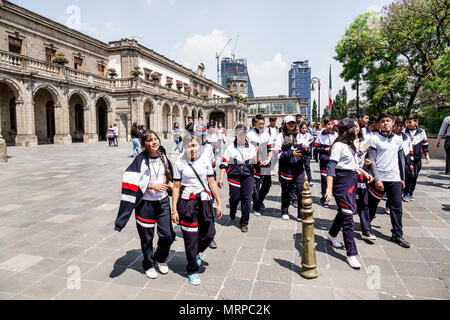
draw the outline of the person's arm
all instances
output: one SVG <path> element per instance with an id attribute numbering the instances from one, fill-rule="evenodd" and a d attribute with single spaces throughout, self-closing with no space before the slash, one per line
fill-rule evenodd
<path id="1" fill-rule="evenodd" d="M 431 159 L 430 160 L 429 151 L 429 144 L 427 136 L 424 130 L 423 133 L 423 138 L 422 145 L 422 149 L 425 155 L 426 160 L 426 164 L 429 164 Z"/>
<path id="2" fill-rule="evenodd" d="M 181 187 L 181 181 L 179 180 L 175 180 L 174 183 L 172 195 L 172 220 L 175 224 L 179 224 L 179 215 L 177 210 L 177 206 L 179 198 L 179 195 Z"/>
<path id="3" fill-rule="evenodd" d="M 214 196 L 216 200 L 217 204 L 217 216 L 220 220 L 222 218 L 223 212 L 221 200 L 218 187 L 214 179 L 214 177 L 208 177 L 208 182 L 210 189 Z"/>
<path id="4" fill-rule="evenodd" d="M 440 129 L 438 135 L 437 145 L 436 145 L 439 149 L 440 145 L 440 140 L 445 137 L 448 126 L 450 126 L 450 116 L 447 116 L 443 121 Z"/>
<path id="5" fill-rule="evenodd" d="M 400 175 L 402 186 L 403 188 L 405 185 L 405 158 L 404 153 L 402 149 L 401 148 L 398 152 L 398 163 L 399 167 Z"/>

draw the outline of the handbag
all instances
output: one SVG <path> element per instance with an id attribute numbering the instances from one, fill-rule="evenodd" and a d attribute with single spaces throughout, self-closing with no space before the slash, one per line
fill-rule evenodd
<path id="1" fill-rule="evenodd" d="M 191 168 L 195 174 L 198 180 L 201 184 L 205 191 L 209 190 L 205 187 L 205 186 L 203 182 L 199 176 L 197 172 L 193 166 L 192 164 L 188 164 Z M 209 202 L 211 206 L 212 209 L 213 206 L 214 200 L 212 199 L 210 199 Z"/>

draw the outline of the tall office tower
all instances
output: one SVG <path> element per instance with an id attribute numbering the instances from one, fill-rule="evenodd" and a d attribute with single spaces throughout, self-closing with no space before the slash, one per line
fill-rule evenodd
<path id="1" fill-rule="evenodd" d="M 221 78 L 221 84 L 223 87 L 227 87 L 227 80 L 231 77 L 247 78 L 247 97 L 253 99 L 254 95 L 247 67 L 247 59 L 241 59 L 223 58 L 221 61 L 221 72 L 220 70 Z"/>
<path id="2" fill-rule="evenodd" d="M 305 111 L 302 107 L 301 113 L 307 117 L 310 121 L 312 116 L 311 111 L 311 69 L 309 66 L 309 60 L 299 61 L 293 62 L 289 71 L 289 96 L 296 96 L 302 101 L 307 101 L 307 107 Z"/>

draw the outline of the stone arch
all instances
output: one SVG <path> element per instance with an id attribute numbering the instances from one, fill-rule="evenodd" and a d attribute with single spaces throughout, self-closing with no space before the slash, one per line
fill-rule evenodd
<path id="1" fill-rule="evenodd" d="M 86 131 L 85 124 L 85 117 L 84 110 L 89 108 L 89 99 L 86 93 L 78 90 L 75 90 L 70 93 L 68 97 L 69 119 L 69 132 L 72 138 L 72 142 L 83 142 Z"/>
<path id="2" fill-rule="evenodd" d="M 225 127 L 226 128 L 226 111 L 218 108 L 214 108 L 209 114 L 209 122 L 211 122 L 217 127 L 219 122 L 221 122 L 224 128 Z"/>
<path id="3" fill-rule="evenodd" d="M 169 130 L 170 132 L 171 124 L 169 124 L 171 117 L 171 106 L 169 102 L 165 101 L 163 102 L 162 103 L 162 107 L 161 111 L 162 117 L 162 132 L 165 140 L 166 139 L 167 139 L 168 134 Z"/>
<path id="4" fill-rule="evenodd" d="M 146 129 L 154 129 L 158 120 L 156 119 L 155 106 L 157 105 L 155 101 L 149 97 L 146 97 L 143 102 L 144 122 Z"/>
<path id="5" fill-rule="evenodd" d="M 57 88 L 50 84 L 48 84 L 42 83 L 44 84 L 39 84 L 33 88 L 33 92 L 32 93 L 34 99 L 39 90 L 46 90 L 49 92 L 53 99 L 55 107 L 56 106 L 61 106 L 61 103 L 62 99 L 60 98 L 60 94 Z"/>
<path id="6" fill-rule="evenodd" d="M 100 98 L 101 100 L 101 98 L 106 102 L 107 106 L 107 110 L 108 112 L 112 112 L 113 108 L 113 103 L 111 97 L 110 97 L 107 95 L 102 93 L 98 95 L 97 95 L 94 101 L 93 105 L 96 106 Z"/>
<path id="7" fill-rule="evenodd" d="M 196 121 L 198 117 L 198 113 L 196 108 L 194 107 L 193 107 L 191 115 L 194 120 L 194 122 Z"/>
<path id="8" fill-rule="evenodd" d="M 42 84 L 34 88 L 33 92 L 33 96 L 35 131 L 37 137 L 38 143 L 43 144 L 54 143 L 54 138 L 56 134 L 56 127 L 55 108 L 61 107 L 57 90 L 53 87 Z"/>
<path id="9" fill-rule="evenodd" d="M 178 122 L 180 127 L 181 127 L 182 124 L 180 123 L 181 121 L 181 108 L 179 104 L 175 103 L 172 108 L 172 127 L 175 122 Z"/>
<path id="10" fill-rule="evenodd" d="M 106 141 L 106 135 L 108 128 L 108 112 L 112 112 L 111 104 L 108 104 L 108 100 L 104 98 L 103 94 L 102 96 L 96 98 L 94 106 L 95 106 L 96 122 L 96 132 L 98 136 L 99 141 Z"/>
<path id="11" fill-rule="evenodd" d="M 73 95 L 79 95 L 79 96 L 82 100 L 83 103 L 86 108 L 89 107 L 90 104 L 89 103 L 90 99 L 88 94 L 87 93 L 83 91 L 78 89 L 75 89 L 70 91 L 67 98 L 69 102 Z"/>
<path id="12" fill-rule="evenodd" d="M 22 91 L 21 87 L 19 83 L 12 79 L 4 78 L 0 78 L 0 136 L 4 136 L 3 137 L 8 145 L 15 145 L 15 138 L 17 134 L 18 123 L 17 118 L 17 112 L 16 108 L 17 104 L 23 103 L 23 98 Z"/>
<path id="13" fill-rule="evenodd" d="M 180 127 L 185 128 L 188 122 L 189 113 L 189 109 L 187 105 L 184 105 L 183 108 L 181 121 L 184 122 L 181 124 L 180 122 Z"/>

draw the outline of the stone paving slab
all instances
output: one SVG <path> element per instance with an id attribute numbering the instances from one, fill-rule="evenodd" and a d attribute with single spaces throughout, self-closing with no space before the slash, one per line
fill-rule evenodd
<path id="1" fill-rule="evenodd" d="M 290 208 L 291 220 L 285 221 L 280 218 L 280 189 L 277 176 L 273 176 L 273 185 L 265 202 L 266 208 L 260 218 L 251 214 L 248 234 L 242 234 L 239 228 L 239 210 L 235 221 L 229 220 L 228 185 L 220 191 L 224 206 L 224 217 L 216 222 L 218 250 L 207 249 L 202 255 L 203 265 L 200 271 L 202 283 L 199 287 L 191 286 L 186 278 L 184 244 L 179 226 L 174 226 L 177 237 L 168 256 L 169 273 L 152 280 L 146 277 L 141 263 L 142 257 L 136 226 L 132 218 L 124 230 L 119 233 L 112 230 L 120 199 L 122 174 L 132 159 L 128 158 L 131 143 L 121 143 L 119 148 L 110 148 L 104 143 L 92 144 L 77 144 L 65 146 L 44 145 L 31 148 L 8 148 L 9 162 L 0 164 L 0 173 L 3 183 L 0 188 L 0 299 L 22 300 L 43 299 L 115 299 L 167 300 L 172 299 L 206 300 L 221 299 L 303 300 L 310 299 L 378 299 L 382 300 L 403 299 L 450 299 L 450 199 L 449 178 L 439 174 L 444 166 L 443 160 L 433 160 L 429 166 L 424 165 L 420 175 L 415 196 L 417 201 L 405 203 L 403 219 L 405 237 L 413 247 L 404 249 L 389 241 L 391 228 L 389 216 L 384 213 L 385 201 L 381 202 L 373 227 L 377 240 L 372 244 L 361 239 L 359 218 L 355 216 L 355 237 L 362 266 L 361 270 L 353 270 L 345 263 L 345 250 L 333 249 L 325 238 L 336 214 L 334 202 L 329 209 L 319 206 L 320 186 L 317 162 L 312 162 L 314 188 L 312 187 L 318 279 L 308 280 L 301 277 L 301 254 L 302 224 L 295 221 L 296 209 Z M 173 150 L 173 141 L 163 141 L 168 150 Z M 79 289 L 71 287 L 70 283 L 79 283 Z M 169 154 L 173 162 L 177 155 Z M 341 232 L 337 237 L 342 241 Z M 155 235 L 154 246 L 158 239 Z"/>

